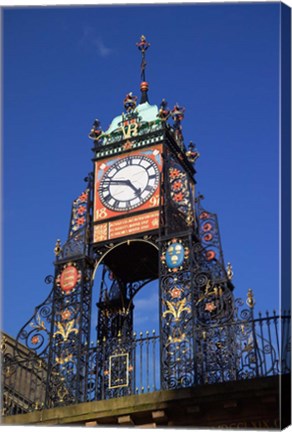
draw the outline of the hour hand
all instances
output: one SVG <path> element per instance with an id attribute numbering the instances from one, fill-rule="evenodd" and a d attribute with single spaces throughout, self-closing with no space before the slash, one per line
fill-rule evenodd
<path id="1" fill-rule="evenodd" d="M 136 188 L 136 187 L 129 179 L 127 185 L 132 188 L 137 196 L 140 195 L 141 192 L 141 188 Z"/>

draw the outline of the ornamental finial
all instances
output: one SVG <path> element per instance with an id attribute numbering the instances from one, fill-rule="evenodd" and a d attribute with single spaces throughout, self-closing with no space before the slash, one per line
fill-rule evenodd
<path id="1" fill-rule="evenodd" d="M 131 91 L 130 93 L 128 93 L 124 99 L 124 107 L 127 112 L 133 111 L 136 107 L 137 96 L 134 96 Z"/>
<path id="2" fill-rule="evenodd" d="M 182 149 L 184 148 L 182 130 L 181 122 L 184 118 L 184 116 L 185 108 L 176 103 L 176 104 L 170 113 L 172 118 L 173 118 L 174 123 L 173 125 L 175 133 L 175 137 L 178 144 Z"/>
<path id="3" fill-rule="evenodd" d="M 186 156 L 189 162 L 194 163 L 195 163 L 197 159 L 198 159 L 200 155 L 197 150 L 196 147 L 196 146 L 191 140 L 188 147 L 188 150 L 186 152 Z"/>
<path id="4" fill-rule="evenodd" d="M 92 127 L 88 136 L 90 136 L 88 137 L 94 141 L 98 141 L 100 136 L 102 133 L 101 127 L 100 125 L 100 121 L 97 119 L 95 119 L 93 123 Z"/>
<path id="5" fill-rule="evenodd" d="M 148 88 L 148 83 L 146 82 L 145 73 L 146 65 L 147 65 L 145 57 L 146 50 L 150 47 L 150 45 L 146 39 L 146 38 L 143 34 L 140 38 L 140 41 L 136 43 L 136 45 L 141 52 L 142 56 L 141 67 L 141 82 L 140 87 L 142 94 L 140 103 L 148 102 L 148 98 L 147 94 Z"/>
<path id="6" fill-rule="evenodd" d="M 252 289 L 248 289 L 247 298 L 246 302 L 247 304 L 251 309 L 254 308 L 255 304 L 255 302 Z"/>
<path id="7" fill-rule="evenodd" d="M 61 246 L 61 242 L 60 239 L 57 239 L 56 244 L 54 250 L 54 252 L 57 258 L 59 256 L 62 250 Z"/>
<path id="8" fill-rule="evenodd" d="M 233 275 L 233 271 L 232 266 L 230 262 L 228 262 L 227 265 L 226 270 L 228 279 L 231 280 L 232 280 L 234 273 Z"/>

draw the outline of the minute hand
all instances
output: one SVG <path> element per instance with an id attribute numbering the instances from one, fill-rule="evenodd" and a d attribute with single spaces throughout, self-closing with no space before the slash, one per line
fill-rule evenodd
<path id="1" fill-rule="evenodd" d="M 136 195 L 139 195 L 141 192 L 141 188 L 136 188 L 135 186 L 130 180 L 126 179 L 111 179 L 113 180 L 108 180 L 106 181 L 110 184 L 125 185 L 126 185 L 133 189 L 134 190 Z"/>

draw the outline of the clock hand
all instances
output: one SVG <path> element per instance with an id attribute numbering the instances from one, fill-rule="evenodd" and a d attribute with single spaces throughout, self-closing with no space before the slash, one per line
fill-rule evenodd
<path id="1" fill-rule="evenodd" d="M 104 183 L 120 185 L 126 185 L 133 189 L 135 193 L 135 195 L 140 195 L 141 191 L 141 188 L 136 188 L 134 184 L 128 179 L 108 179 L 104 181 Z"/>
<path id="2" fill-rule="evenodd" d="M 133 189 L 135 193 L 135 195 L 140 195 L 141 191 L 141 188 L 136 188 L 136 187 L 130 180 L 126 181 L 128 182 L 127 185 Z"/>
<path id="3" fill-rule="evenodd" d="M 123 185 L 128 185 L 129 180 L 123 179 L 108 179 L 104 180 L 104 183 L 112 184 Z"/>

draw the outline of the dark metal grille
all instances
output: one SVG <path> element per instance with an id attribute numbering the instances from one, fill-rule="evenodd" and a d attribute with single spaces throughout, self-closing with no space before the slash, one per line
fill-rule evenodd
<path id="1" fill-rule="evenodd" d="M 209 384 L 234 380 L 241 380 L 290 373 L 291 369 L 290 314 L 285 312 L 281 315 L 267 313 L 263 317 L 260 313 L 257 318 L 252 318 L 246 308 L 235 322 L 225 324 L 221 326 L 205 328 L 201 326 L 196 328 L 197 337 L 200 331 L 195 358 L 196 373 L 193 386 L 204 384 Z M 161 388 L 160 379 L 160 369 L 159 336 L 147 332 L 138 336 L 134 334 L 132 338 L 121 336 L 109 341 L 113 349 L 109 350 L 108 342 L 104 341 L 96 346 L 83 346 L 83 355 L 89 359 L 87 384 L 83 400 L 88 401 L 113 398 L 129 395 L 156 391 Z M 45 407 L 45 397 L 47 377 L 46 363 L 33 353 L 19 346 L 13 352 L 3 336 L 2 341 L 2 415 L 12 415 L 37 410 Z M 58 392 L 58 406 L 75 403 L 73 399 L 64 397 L 70 393 L 70 388 L 66 388 L 66 381 L 64 381 L 64 390 Z M 108 350 L 108 361 L 104 364 L 98 364 L 96 359 L 104 357 L 99 354 Z M 102 378 L 101 391 L 97 391 L 97 371 L 101 371 Z M 234 347 L 233 351 L 226 345 L 226 338 L 232 339 Z M 189 367 L 181 363 L 180 368 Z"/>

